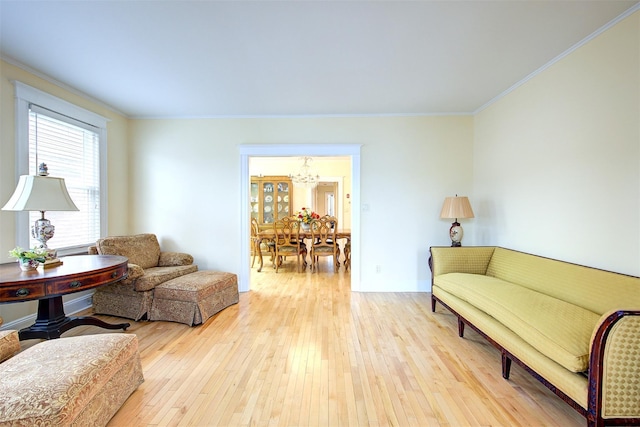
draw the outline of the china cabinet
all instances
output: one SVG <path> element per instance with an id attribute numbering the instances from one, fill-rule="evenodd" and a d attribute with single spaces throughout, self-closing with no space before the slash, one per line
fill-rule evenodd
<path id="1" fill-rule="evenodd" d="M 256 219 L 260 225 L 271 224 L 277 219 L 292 215 L 292 183 L 290 178 L 286 176 L 251 176 L 251 182 L 250 197 L 251 217 Z"/>

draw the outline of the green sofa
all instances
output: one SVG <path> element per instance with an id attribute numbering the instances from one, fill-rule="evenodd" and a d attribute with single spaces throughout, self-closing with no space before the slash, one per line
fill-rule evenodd
<path id="1" fill-rule="evenodd" d="M 437 301 L 458 317 L 458 334 L 463 337 L 465 324 L 471 326 L 502 352 L 502 376 L 508 380 L 511 361 L 518 363 L 579 412 L 586 417 L 588 425 L 640 425 L 640 278 L 601 270 L 498 247 L 431 247 L 430 267 L 432 272 L 432 312 L 436 311 Z"/>

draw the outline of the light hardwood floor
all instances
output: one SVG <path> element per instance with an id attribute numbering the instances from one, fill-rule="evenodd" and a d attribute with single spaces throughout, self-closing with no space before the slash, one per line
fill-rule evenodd
<path id="1" fill-rule="evenodd" d="M 502 426 L 586 426 L 583 418 L 514 363 L 510 381 L 502 380 L 499 353 L 468 327 L 464 339 L 458 337 L 455 317 L 440 307 L 435 314 L 430 312 L 430 295 L 425 293 L 351 293 L 349 276 L 341 270 L 335 274 L 328 260 L 321 264 L 320 273 L 295 273 L 295 263 L 276 274 L 268 264 L 260 274 L 253 271 L 251 292 L 241 294 L 239 304 L 227 308 L 198 327 L 166 322 L 133 322 L 129 332 L 138 335 L 145 381 L 110 422 L 109 426 Z M 80 327 L 64 335 L 112 332 L 92 327 Z M 110 321 L 120 319 L 99 316 Z"/>

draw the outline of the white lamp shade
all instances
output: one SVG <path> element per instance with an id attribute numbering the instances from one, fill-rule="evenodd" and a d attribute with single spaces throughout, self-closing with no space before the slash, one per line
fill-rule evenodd
<path id="1" fill-rule="evenodd" d="M 469 201 L 468 197 L 463 196 L 459 197 L 457 196 L 455 197 L 447 197 L 445 200 L 441 211 L 440 218 L 447 219 L 470 218 L 474 218 L 474 214 Z"/>
<path id="2" fill-rule="evenodd" d="M 13 195 L 1 210 L 20 211 L 79 211 L 71 198 L 68 192 L 63 178 L 41 176 L 21 175 Z"/>

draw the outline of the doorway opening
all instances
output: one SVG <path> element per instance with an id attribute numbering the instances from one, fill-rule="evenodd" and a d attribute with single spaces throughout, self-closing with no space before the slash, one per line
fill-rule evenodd
<path id="1" fill-rule="evenodd" d="M 314 190 L 314 204 L 318 213 L 322 216 L 327 215 L 336 217 L 338 212 L 337 205 L 338 201 L 337 197 L 338 193 L 338 186 L 336 182 L 331 182 L 321 181 L 316 186 Z"/>
<path id="2" fill-rule="evenodd" d="M 238 279 L 239 290 L 242 292 L 250 290 L 250 266 L 249 247 L 250 235 L 249 226 L 251 210 L 250 201 L 250 176 L 249 159 L 255 157 L 286 157 L 317 156 L 321 157 L 344 156 L 350 158 L 351 170 L 351 191 L 349 197 L 352 207 L 350 214 L 351 244 L 351 291 L 360 291 L 360 262 L 359 258 L 360 250 L 359 246 L 360 220 L 360 145 L 348 144 L 317 144 L 307 145 L 303 144 L 271 145 L 264 145 L 239 145 L 241 162 L 240 169 L 241 177 L 241 215 L 240 270 Z M 322 177 L 321 182 L 332 182 L 336 177 Z M 340 211 L 338 204 L 334 204 L 334 208 Z M 339 188 L 337 194 L 341 194 Z"/>

